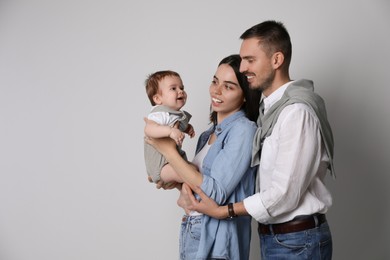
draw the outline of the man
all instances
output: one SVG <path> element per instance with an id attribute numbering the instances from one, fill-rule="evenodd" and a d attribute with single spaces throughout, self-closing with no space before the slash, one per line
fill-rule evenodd
<path id="1" fill-rule="evenodd" d="M 258 128 L 253 144 L 252 166 L 258 165 L 258 187 L 255 194 L 238 203 L 220 206 L 204 194 L 200 188 L 193 191 L 201 196 L 200 203 L 191 195 L 191 191 L 187 189 L 192 205 L 188 208 L 219 219 L 241 215 L 250 215 L 259 222 L 259 233 L 262 259 L 332 259 L 332 238 L 325 214 L 332 203 L 332 197 L 324 182 L 325 175 L 328 171 L 334 176 L 333 161 L 333 137 L 327 118 L 324 102 L 313 90 L 313 82 L 308 80 L 291 81 L 289 74 L 289 68 L 292 51 L 290 37 L 282 22 L 266 21 L 246 30 L 241 36 L 242 42 L 240 50 L 241 62 L 240 71 L 245 74 L 251 88 L 262 91 L 262 97 Z"/>

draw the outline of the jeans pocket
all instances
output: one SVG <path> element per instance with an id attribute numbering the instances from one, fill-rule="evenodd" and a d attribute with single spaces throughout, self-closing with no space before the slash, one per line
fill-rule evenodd
<path id="1" fill-rule="evenodd" d="M 191 221 L 189 229 L 189 235 L 190 235 L 192 239 L 196 240 L 200 240 L 201 232 L 202 221 L 199 219 L 194 219 L 194 221 Z"/>
<path id="2" fill-rule="evenodd" d="M 301 255 L 307 250 L 307 246 L 308 246 L 306 242 L 307 242 L 304 235 L 303 237 L 302 234 L 296 236 L 294 233 L 289 233 L 291 234 L 275 235 L 274 239 L 279 246 L 278 250 L 280 250 L 280 253 L 285 253 L 295 255 Z"/>
<path id="3" fill-rule="evenodd" d="M 319 243 L 319 254 L 321 258 L 321 260 L 325 260 L 332 259 L 333 244 L 332 239 L 331 233 L 328 225 L 326 224 L 324 224 L 321 228 L 321 237 Z"/>

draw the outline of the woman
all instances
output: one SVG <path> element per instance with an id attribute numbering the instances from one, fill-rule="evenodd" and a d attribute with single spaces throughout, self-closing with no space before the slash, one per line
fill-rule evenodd
<path id="1" fill-rule="evenodd" d="M 197 166 L 200 172 L 180 157 L 175 147 L 175 143 L 167 139 L 149 139 L 149 143 L 153 145 L 157 150 L 163 154 L 170 164 L 180 175 L 184 182 L 183 187 L 187 185 L 191 188 L 198 186 L 209 196 L 220 204 L 227 204 L 239 201 L 254 193 L 255 174 L 256 169 L 250 167 L 252 144 L 253 137 L 257 128 L 254 122 L 257 118 L 259 105 L 260 93 L 250 90 L 246 78 L 239 71 L 241 59 L 238 55 L 232 55 L 223 59 L 219 64 L 209 89 L 211 101 L 211 113 L 210 118 L 212 125 L 209 129 L 201 134 L 199 138 L 193 163 Z M 234 217 L 234 212 L 231 212 L 232 219 L 220 220 L 214 219 L 196 212 L 192 212 L 183 217 L 180 239 L 180 259 L 248 259 L 249 255 L 251 231 L 251 216 Z"/>

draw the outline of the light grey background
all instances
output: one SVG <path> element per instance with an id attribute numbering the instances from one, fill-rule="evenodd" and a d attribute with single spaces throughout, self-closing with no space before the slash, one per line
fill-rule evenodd
<path id="1" fill-rule="evenodd" d="M 390 52 L 390 3 L 386 0 L 358 1 L 228 1 L 224 0 L 202 1 L 101 1 L 1 0 L 0 5 L 0 260 L 80 260 L 177 259 L 179 227 L 182 212 L 176 205 L 177 192 L 157 190 L 147 182 L 143 159 L 143 116 L 150 110 L 143 83 L 147 74 L 162 69 L 176 70 L 182 75 L 189 97 L 186 107 L 193 115 L 192 122 L 198 134 L 208 127 L 209 83 L 220 59 L 239 50 L 241 33 L 251 26 L 267 19 L 283 20 L 291 35 L 293 44 L 292 79 L 307 78 L 314 80 L 316 89 L 326 101 L 329 118 L 334 130 L 337 180 L 328 179 L 334 198 L 334 205 L 328 215 L 334 237 L 334 259 L 389 259 L 390 140 L 389 97 L 388 83 Z M 192 158 L 196 140 L 187 138 L 184 147 Z M 259 259 L 257 237 L 254 233 L 251 259 Z"/>

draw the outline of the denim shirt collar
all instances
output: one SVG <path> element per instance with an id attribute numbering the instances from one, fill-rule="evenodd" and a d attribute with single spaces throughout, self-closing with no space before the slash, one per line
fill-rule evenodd
<path id="1" fill-rule="evenodd" d="M 239 118 L 240 118 L 246 115 L 245 114 L 243 110 L 240 110 L 238 111 L 224 119 L 222 122 L 222 123 L 216 125 L 214 131 L 214 132 L 217 136 L 223 132 L 223 131 L 229 127 L 229 125 Z"/>

